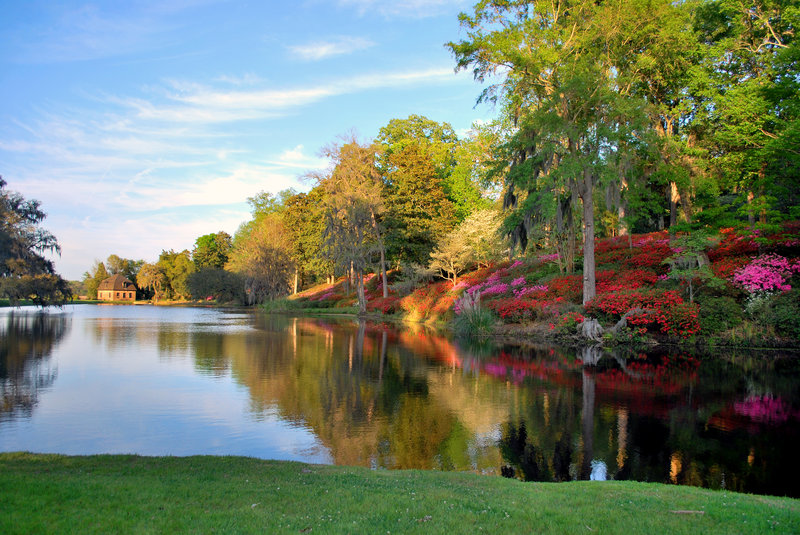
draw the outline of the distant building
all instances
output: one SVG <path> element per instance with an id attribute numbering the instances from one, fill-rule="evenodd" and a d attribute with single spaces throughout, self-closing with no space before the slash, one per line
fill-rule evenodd
<path id="1" fill-rule="evenodd" d="M 132 282 L 122 275 L 118 274 L 110 277 L 104 280 L 98 285 L 97 296 L 98 300 L 117 301 L 135 301 L 137 288 Z"/>

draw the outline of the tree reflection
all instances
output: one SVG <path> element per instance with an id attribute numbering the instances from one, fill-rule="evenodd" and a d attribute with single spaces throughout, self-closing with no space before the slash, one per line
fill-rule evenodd
<path id="1" fill-rule="evenodd" d="M 800 373 L 779 363 L 766 370 L 750 364 L 745 369 L 730 362 L 678 353 L 625 354 L 595 346 L 577 351 L 552 347 L 461 344 L 422 328 L 400 331 L 359 321 L 257 316 L 251 332 L 226 335 L 196 352 L 196 366 L 228 372 L 248 389 L 255 418 L 277 413 L 281 418 L 312 430 L 337 464 L 393 468 L 453 469 L 497 473 L 526 480 L 551 481 L 598 478 L 669 482 L 755 492 L 797 494 L 784 474 L 799 467 L 784 436 L 798 438 L 798 395 L 794 388 Z M 192 344 L 204 345 L 202 334 L 194 334 Z M 790 379 L 774 377 L 777 369 L 789 374 Z"/>
<path id="2" fill-rule="evenodd" d="M 5 317 L 5 322 L 0 323 L 0 394 L 2 401 L 0 408 L 0 419 L 4 420 L 31 416 L 41 391 L 52 385 L 56 378 L 57 372 L 51 365 L 49 358 L 53 350 L 68 331 L 70 326 L 69 319 L 65 315 L 40 312 L 29 314 L 12 312 Z"/>

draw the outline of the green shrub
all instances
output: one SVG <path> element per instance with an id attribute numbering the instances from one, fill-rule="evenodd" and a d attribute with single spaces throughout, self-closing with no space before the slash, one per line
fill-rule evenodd
<path id="1" fill-rule="evenodd" d="M 776 333 L 780 335 L 795 339 L 800 341 L 800 291 L 796 289 L 790 291 L 781 293 L 763 301 L 759 302 L 752 312 L 755 320 L 760 324 L 764 326 L 773 327 Z"/>
<path id="2" fill-rule="evenodd" d="M 737 301 L 730 297 L 725 296 L 721 297 L 704 298 L 700 303 L 700 319 L 701 332 L 706 335 L 710 335 L 726 331 L 741 324 L 743 320 L 743 308 Z"/>

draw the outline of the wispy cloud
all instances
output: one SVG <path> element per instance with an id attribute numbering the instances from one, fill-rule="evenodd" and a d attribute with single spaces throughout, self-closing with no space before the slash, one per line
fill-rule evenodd
<path id="1" fill-rule="evenodd" d="M 293 55 L 305 61 L 318 61 L 330 57 L 350 54 L 354 52 L 372 47 L 375 43 L 369 40 L 358 37 L 349 37 L 343 36 L 324 41 L 318 41 L 302 45 L 288 46 Z"/>
<path id="2" fill-rule="evenodd" d="M 299 108 L 336 96 L 377 89 L 447 82 L 456 80 L 452 68 L 448 66 L 414 71 L 368 74 L 335 80 L 315 86 L 288 88 L 265 88 L 246 90 L 232 90 L 191 83 L 172 82 L 163 99 L 146 99 L 139 97 L 114 97 L 112 102 L 131 109 L 137 118 L 173 124 L 208 124 L 279 117 Z"/>

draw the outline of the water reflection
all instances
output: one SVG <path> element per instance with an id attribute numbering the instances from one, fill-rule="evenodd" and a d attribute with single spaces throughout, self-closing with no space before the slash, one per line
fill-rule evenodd
<path id="1" fill-rule="evenodd" d="M 29 417 L 38 401 L 40 392 L 51 386 L 56 379 L 57 369 L 49 363 L 52 351 L 68 331 L 70 325 L 67 317 L 60 314 L 51 315 L 42 312 L 32 315 L 10 313 L 0 323 L 0 396 L 2 400 L 0 407 L 0 421 L 18 418 Z"/>
<path id="2" fill-rule="evenodd" d="M 692 485 L 771 494 L 800 495 L 792 478 L 800 469 L 792 448 L 800 436 L 800 372 L 796 358 L 764 358 L 734 354 L 714 358 L 679 352 L 625 353 L 597 347 L 574 350 L 533 345 L 501 345 L 456 341 L 419 326 L 403 329 L 351 320 L 300 318 L 203 309 L 166 310 L 130 307 L 84 308 L 73 315 L 84 328 L 69 332 L 67 320 L 46 321 L 34 329 L 9 318 L 17 334 L 3 336 L 3 348 L 26 343 L 51 348 L 28 354 L 48 354 L 62 337 L 73 338 L 84 360 L 83 374 L 96 385 L 112 382 L 108 375 L 93 380 L 87 369 L 139 367 L 116 380 L 104 399 L 85 400 L 83 406 L 117 405 L 106 417 L 116 423 L 132 421 L 132 430 L 118 429 L 123 439 L 100 450 L 159 454 L 228 453 L 384 468 L 412 468 L 473 471 L 530 480 L 627 479 Z M 56 374 L 41 364 L 27 385 L 53 383 Z M 13 361 L 3 357 L 4 398 Z M 127 389 L 140 397 L 122 398 L 120 392 L 128 382 L 139 386 Z M 73 361 L 64 353 L 58 365 L 66 372 Z M 108 434 L 106 426 L 90 432 Z M 3 449 L 17 449 L 0 440 Z M 35 421 L 35 409 L 26 413 Z"/>

